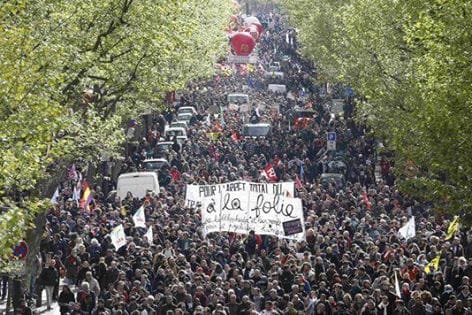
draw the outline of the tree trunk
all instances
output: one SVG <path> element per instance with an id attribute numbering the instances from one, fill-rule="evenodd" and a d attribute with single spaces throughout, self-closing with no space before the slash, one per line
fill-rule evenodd
<path id="1" fill-rule="evenodd" d="M 24 288 L 30 293 L 31 280 L 33 276 L 39 276 L 34 273 L 35 269 L 35 264 L 37 264 L 37 256 L 40 252 L 40 245 L 46 222 L 46 218 L 47 212 L 42 212 L 37 214 L 34 220 L 35 228 L 29 228 L 26 232 L 25 239 L 29 249 L 28 255 L 26 257 L 24 275 Z M 48 196 L 52 196 L 59 184 L 64 178 L 64 174 L 66 174 L 67 166 L 68 162 L 63 162 L 63 165 L 59 165 L 53 175 L 38 185 L 38 195 L 44 198 Z"/>

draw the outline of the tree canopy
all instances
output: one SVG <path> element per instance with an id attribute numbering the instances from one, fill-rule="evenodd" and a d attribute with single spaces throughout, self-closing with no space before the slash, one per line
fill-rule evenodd
<path id="1" fill-rule="evenodd" d="M 470 185 L 472 177 L 472 147 L 469 137 L 472 133 L 471 115 L 472 109 L 471 69 L 472 55 L 472 35 L 469 30 L 472 25 L 472 3 L 467 1 L 430 1 L 404 0 L 392 1 L 370 0 L 282 0 L 283 4 L 292 24 L 297 27 L 302 45 L 302 52 L 316 63 L 320 74 L 329 81 L 342 82 L 353 87 L 362 98 L 357 104 L 357 117 L 365 121 L 395 154 L 397 173 L 404 191 L 416 197 L 432 201 L 437 209 L 465 215 L 469 221 L 472 208 L 472 199 Z"/>
<path id="2" fill-rule="evenodd" d="M 0 149 L 3 155 L 0 170 L 0 256 L 5 257 L 9 255 L 11 247 L 21 239 L 34 214 L 44 209 L 48 204 L 43 197 L 52 195 L 54 179 L 67 164 L 79 158 L 86 162 L 97 163 L 102 153 L 118 156 L 124 137 L 122 128 L 129 119 L 149 110 L 162 108 L 165 93 L 181 88 L 191 80 L 212 75 L 214 62 L 227 51 L 227 39 L 224 31 L 233 7 L 232 1 L 208 0 L 106 0 L 102 1 L 30 0 L 6 1 L 0 5 L 0 95 Z"/>

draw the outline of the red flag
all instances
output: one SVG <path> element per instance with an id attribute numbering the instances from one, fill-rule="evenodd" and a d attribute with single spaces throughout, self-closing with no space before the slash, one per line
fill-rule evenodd
<path id="1" fill-rule="evenodd" d="M 371 201 L 370 203 L 367 193 L 366 192 L 366 191 L 363 191 L 362 193 L 362 197 L 363 201 L 369 211 L 372 207 Z"/>
<path id="2" fill-rule="evenodd" d="M 256 234 L 255 236 L 256 242 L 256 243 L 260 249 L 261 245 L 262 247 L 263 241 L 261 235 Z"/>
<path id="3" fill-rule="evenodd" d="M 282 164 L 282 162 L 279 157 L 275 157 L 273 160 L 273 162 L 275 166 L 280 166 L 278 165 Z"/>
<path id="4" fill-rule="evenodd" d="M 181 178 L 181 174 L 179 170 L 177 168 L 173 167 L 170 173 L 171 176 L 174 182 L 178 182 Z"/>
<path id="5" fill-rule="evenodd" d="M 233 133 L 232 131 L 231 138 L 234 142 L 238 142 L 240 139 L 239 135 L 235 130 Z"/>
<path id="6" fill-rule="evenodd" d="M 303 187 L 303 185 L 298 175 L 296 175 L 295 180 L 295 188 L 298 189 L 302 189 Z"/>
<path id="7" fill-rule="evenodd" d="M 241 64 L 239 67 L 239 72 L 242 76 L 246 76 L 248 73 L 248 69 L 246 64 Z"/>
<path id="8" fill-rule="evenodd" d="M 219 122 L 216 122 L 213 128 L 213 131 L 218 132 L 222 132 L 223 130 L 223 128 Z"/>
<path id="9" fill-rule="evenodd" d="M 276 174 L 275 170 L 272 165 L 271 163 L 268 163 L 265 168 L 264 171 L 265 174 L 267 178 L 270 182 L 273 182 L 278 180 L 278 178 Z"/>
<path id="10" fill-rule="evenodd" d="M 294 128 L 297 129 L 303 129 L 307 128 L 310 122 L 310 118 L 305 118 L 301 117 L 301 118 L 296 119 L 294 123 Z"/>

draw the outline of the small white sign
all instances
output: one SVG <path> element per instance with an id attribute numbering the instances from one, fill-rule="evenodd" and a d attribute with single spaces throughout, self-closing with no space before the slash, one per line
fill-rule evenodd
<path id="1" fill-rule="evenodd" d="M 258 57 L 255 55 L 246 56 L 228 55 L 227 61 L 228 63 L 243 64 L 254 64 L 258 63 Z"/>
<path id="2" fill-rule="evenodd" d="M 115 227 L 111 232 L 110 235 L 113 246 L 114 244 L 115 250 L 119 250 L 121 247 L 126 245 L 126 236 L 124 232 L 124 229 L 122 224 L 119 224 L 121 225 Z"/>
<path id="3" fill-rule="evenodd" d="M 328 132 L 327 137 L 327 150 L 329 151 L 336 150 L 336 133 L 334 132 Z"/>
<path id="4" fill-rule="evenodd" d="M 327 149 L 328 151 L 332 151 L 336 150 L 336 142 L 332 141 L 328 141 L 327 144 Z"/>

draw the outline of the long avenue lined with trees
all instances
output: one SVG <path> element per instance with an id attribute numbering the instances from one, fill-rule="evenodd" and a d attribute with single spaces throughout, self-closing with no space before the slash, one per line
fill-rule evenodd
<path id="1" fill-rule="evenodd" d="M 472 314 L 472 229 L 472 141 L 472 33 L 472 1 L 366 0 L 82 0 L 13 0 L 0 4 L 0 229 L 0 312 L 60 314 L 204 315 L 341 314 Z"/>

